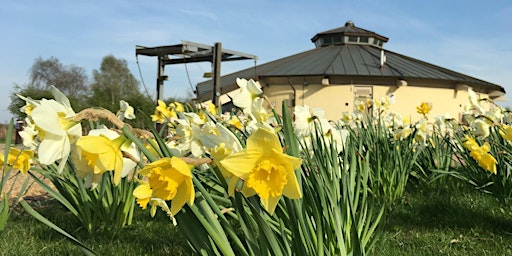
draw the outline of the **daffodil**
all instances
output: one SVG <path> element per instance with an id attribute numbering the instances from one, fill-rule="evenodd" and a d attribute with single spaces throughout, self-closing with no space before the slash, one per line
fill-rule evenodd
<path id="1" fill-rule="evenodd" d="M 366 104 L 362 101 L 356 101 L 355 103 L 356 107 L 356 111 L 360 113 L 363 113 L 366 109 Z"/>
<path id="2" fill-rule="evenodd" d="M 126 177 L 136 166 L 139 161 L 141 156 L 137 147 L 123 136 L 123 137 L 114 131 L 101 126 L 100 128 L 91 130 L 88 135 L 89 136 L 104 137 L 96 139 L 106 143 L 109 148 L 108 144 L 113 144 L 112 146 L 116 156 L 115 161 L 119 160 L 117 157 L 118 153 L 122 155 L 122 166 L 120 176 L 122 178 Z M 89 156 L 91 153 L 87 151 L 83 151 L 81 147 L 79 146 L 73 149 L 71 158 L 77 169 L 77 173 L 79 177 L 85 179 L 85 183 L 87 187 L 95 188 L 101 180 L 102 176 L 105 171 L 112 171 L 107 169 L 103 170 L 97 168 L 102 164 L 96 165 L 96 161 L 92 161 L 93 158 Z M 119 175 L 119 163 L 116 163 L 118 169 L 117 175 Z M 115 177 L 117 180 L 116 170 L 113 169 Z M 119 143 L 121 152 L 117 150 Z M 101 144 L 97 144 L 98 147 L 105 146 Z M 83 146 L 84 141 L 81 141 L 81 146 Z M 86 140 L 91 140 L 87 136 Z"/>
<path id="3" fill-rule="evenodd" d="M 470 88 L 468 90 L 468 97 L 470 105 L 470 109 L 474 110 L 478 113 L 476 114 L 480 114 L 484 113 L 484 109 L 477 98 L 477 96 L 475 92 Z"/>
<path id="4" fill-rule="evenodd" d="M 490 134 L 490 125 L 487 119 L 479 118 L 478 118 L 471 122 L 471 126 L 474 130 L 473 129 L 473 134 L 478 137 L 485 138 L 489 136 Z"/>
<path id="5" fill-rule="evenodd" d="M 309 107 L 310 106 L 295 106 L 294 111 L 294 115 L 295 119 L 293 123 L 294 131 L 299 137 L 302 137 L 309 136 L 312 128 L 312 122 L 313 120 L 311 111 Z"/>
<path id="6" fill-rule="evenodd" d="M 496 166 L 497 162 L 495 158 L 490 154 L 488 153 L 490 149 L 490 144 L 487 142 L 485 142 L 484 145 L 474 149 L 475 150 L 471 151 L 470 156 L 478 162 L 479 166 L 492 173 L 495 174 L 497 173 L 497 168 Z"/>
<path id="7" fill-rule="evenodd" d="M 422 115 L 428 115 L 432 108 L 432 104 L 431 103 L 423 102 L 420 104 L 421 105 L 416 107 L 418 113 Z"/>
<path id="8" fill-rule="evenodd" d="M 23 130 L 19 131 L 18 133 L 22 139 L 23 145 L 23 146 L 32 149 L 30 150 L 35 150 L 39 144 L 39 142 L 37 139 L 38 131 L 36 130 L 36 126 L 33 124 L 31 119 L 26 117 L 25 121 L 25 125 L 23 126 Z"/>
<path id="9" fill-rule="evenodd" d="M 169 104 L 170 106 L 170 108 L 174 109 L 175 112 L 180 113 L 181 113 L 185 111 L 183 104 L 182 104 L 178 102 L 176 102 Z"/>
<path id="10" fill-rule="evenodd" d="M 10 147 L 7 159 L 7 164 L 13 167 L 13 169 L 18 169 L 21 173 L 26 174 L 30 168 L 31 166 L 32 159 L 34 158 L 34 154 L 33 151 L 29 150 L 20 150 L 16 148 Z M 0 156 L 0 165 L 4 165 L 4 160 L 3 153 L 1 158 Z"/>
<path id="11" fill-rule="evenodd" d="M 504 123 L 499 131 L 499 132 L 503 139 L 510 141 L 512 141 L 512 126 L 510 126 L 505 124 Z"/>
<path id="12" fill-rule="evenodd" d="M 463 145 L 467 150 L 471 151 L 475 150 L 480 147 L 479 146 L 475 139 L 468 136 L 465 136 L 463 140 L 464 140 Z"/>
<path id="13" fill-rule="evenodd" d="M 426 142 L 430 137 L 430 130 L 431 130 L 428 123 L 427 123 L 426 119 L 422 118 L 417 122 L 416 126 L 415 124 L 416 131 L 414 135 L 416 141 L 421 144 L 425 144 Z"/>
<path id="14" fill-rule="evenodd" d="M 123 172 L 123 155 L 121 149 L 122 145 L 128 141 L 123 135 L 113 140 L 110 139 L 104 135 L 97 136 L 91 135 L 80 138 L 75 145 L 81 150 L 81 154 L 93 171 L 93 175 L 101 175 L 107 171 L 113 171 L 114 175 L 113 184 L 118 185 L 121 179 Z"/>
<path id="15" fill-rule="evenodd" d="M 252 104 L 254 99 L 258 98 L 263 92 L 261 89 L 261 85 L 257 82 L 251 79 L 249 80 L 237 78 L 236 81 L 237 84 L 240 88 L 240 93 L 236 95 L 233 99 L 233 104 L 238 107 L 242 109 L 246 114 L 250 113 Z"/>
<path id="16" fill-rule="evenodd" d="M 29 104 L 33 106 L 29 112 L 26 112 L 36 128 L 38 132 L 37 136 L 40 142 L 37 151 L 39 162 L 44 165 L 50 165 L 59 160 L 58 172 L 62 171 L 69 155 L 71 150 L 71 144 L 76 142 L 76 140 L 82 136 L 82 130 L 79 122 L 75 122 L 70 120 L 76 114 L 71 107 L 68 99 L 59 91 L 53 86 L 51 90 L 55 100 L 49 100 L 45 99 L 39 100 L 35 100 L 18 95 Z"/>
<path id="17" fill-rule="evenodd" d="M 170 213 L 174 216 L 179 212 L 185 203 L 193 204 L 195 195 L 192 180 L 191 168 L 182 160 L 176 157 L 172 157 L 170 158 L 163 158 L 156 161 L 145 166 L 139 173 L 143 176 L 147 178 L 147 182 L 143 182 L 134 190 L 133 194 L 136 198 L 138 204 L 144 209 L 147 207 L 147 204 L 156 199 L 160 199 L 166 201 L 172 201 L 171 204 Z"/>
<path id="18" fill-rule="evenodd" d="M 155 110 L 155 114 L 151 115 L 153 123 L 154 122 L 163 123 L 167 120 L 169 120 L 172 118 L 177 118 L 177 114 L 174 110 L 167 106 L 165 102 L 161 100 L 158 100 L 158 105 Z"/>
<path id="19" fill-rule="evenodd" d="M 243 126 L 240 120 L 237 116 L 233 116 L 228 120 L 228 124 L 229 124 L 240 130 L 244 127 Z"/>
<path id="20" fill-rule="evenodd" d="M 492 173 L 495 174 L 497 173 L 497 160 L 489 153 L 490 149 L 490 145 L 487 141 L 480 147 L 476 140 L 468 136 L 465 136 L 463 146 L 470 151 L 470 156 L 477 162 L 479 166 Z"/>
<path id="21" fill-rule="evenodd" d="M 220 162 L 223 167 L 234 175 L 245 181 L 244 185 L 253 190 L 259 196 L 264 208 L 272 215 L 282 194 L 290 199 L 297 199 L 302 197 L 299 185 L 294 171 L 299 168 L 302 162 L 301 159 L 289 156 L 284 154 L 277 135 L 272 132 L 265 129 L 257 129 L 247 140 L 247 148 L 237 153 L 230 155 Z"/>
<path id="22" fill-rule="evenodd" d="M 212 114 L 213 115 L 217 115 L 217 107 L 210 101 L 209 101 L 203 105 L 208 113 Z"/>
<path id="23" fill-rule="evenodd" d="M 350 125 L 353 119 L 353 115 L 351 113 L 347 112 L 343 112 L 342 114 L 341 121 L 343 121 L 343 124 L 346 125 Z"/>
<path id="24" fill-rule="evenodd" d="M 197 114 L 193 113 L 180 113 L 180 118 L 175 121 L 179 124 L 176 127 L 176 133 L 179 137 L 179 148 L 184 151 L 190 151 L 194 157 L 200 157 L 205 151 L 202 143 L 201 142 L 201 130 L 200 126 L 205 123 Z"/>
<path id="25" fill-rule="evenodd" d="M 124 118 L 129 119 L 135 119 L 134 108 L 127 103 L 126 101 L 122 100 L 120 101 L 120 105 L 119 116 L 122 121 Z"/>

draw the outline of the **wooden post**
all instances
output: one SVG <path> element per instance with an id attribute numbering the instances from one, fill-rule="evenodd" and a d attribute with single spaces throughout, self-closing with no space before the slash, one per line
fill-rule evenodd
<path id="1" fill-rule="evenodd" d="M 221 105 L 219 100 L 220 94 L 221 96 L 220 83 L 220 70 L 222 58 L 222 47 L 220 42 L 216 42 L 214 45 L 213 50 L 213 71 L 214 75 L 213 80 L 213 89 L 212 102 L 218 109 L 218 110 L 222 112 L 221 109 Z"/>
<path id="2" fill-rule="evenodd" d="M 157 101 L 160 100 L 164 100 L 163 97 L 163 89 L 164 81 L 166 80 L 166 76 L 164 75 L 164 71 L 165 65 L 162 60 L 163 57 L 159 55 L 158 60 L 157 79 L 157 83 L 156 87 L 157 91 Z"/>

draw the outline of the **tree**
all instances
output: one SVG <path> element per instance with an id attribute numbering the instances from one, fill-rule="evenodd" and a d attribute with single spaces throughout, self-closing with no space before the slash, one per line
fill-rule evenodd
<path id="1" fill-rule="evenodd" d="M 119 104 L 120 100 L 124 100 L 137 110 L 142 110 L 147 116 L 153 113 L 155 105 L 150 99 L 140 92 L 139 83 L 130 71 L 126 60 L 117 58 L 112 55 L 104 56 L 99 70 L 93 70 L 93 77 L 91 87 L 91 93 L 88 98 L 88 102 L 90 106 L 101 107 L 109 110 L 114 113 L 119 110 Z M 139 126 L 143 122 L 144 118 L 136 118 L 141 122 L 137 122 Z"/>
<path id="2" fill-rule="evenodd" d="M 70 97 L 77 97 L 85 95 L 88 90 L 88 78 L 84 68 L 73 65 L 63 65 L 57 58 L 53 57 L 45 60 L 38 56 L 35 60 L 30 70 L 30 86 L 40 90 L 48 89 L 52 85 L 57 88 L 66 95 Z"/>
<path id="3" fill-rule="evenodd" d="M 26 103 L 15 94 L 17 94 L 37 100 L 44 98 L 52 99 L 53 97 L 50 91 L 50 86 L 55 86 L 69 98 L 71 104 L 76 112 L 86 107 L 84 97 L 88 91 L 88 78 L 84 68 L 73 65 L 63 65 L 57 58 L 53 57 L 46 59 L 39 57 L 35 59 L 30 71 L 29 83 L 23 86 L 15 85 L 14 91 L 10 96 L 11 102 L 7 109 L 16 117 L 21 118 L 26 115 L 19 110 Z"/>

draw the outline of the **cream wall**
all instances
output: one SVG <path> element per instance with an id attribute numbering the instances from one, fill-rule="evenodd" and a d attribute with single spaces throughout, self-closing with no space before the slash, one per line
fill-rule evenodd
<path id="1" fill-rule="evenodd" d="M 377 85 L 371 86 L 373 89 L 372 99 L 379 99 L 384 96 L 388 95 L 392 95 L 394 103 L 390 105 L 391 111 L 400 113 L 405 117 L 409 117 L 413 120 L 417 120 L 420 116 L 416 111 L 416 106 L 418 106 L 423 102 L 427 102 L 432 104 L 432 109 L 429 116 L 433 117 L 437 115 L 449 115 L 457 120 L 460 120 L 460 113 L 464 108 L 468 101 L 467 87 L 463 87 L 459 90 L 440 87 L 424 87 L 426 85 L 416 86 L 410 85 L 398 87 L 394 86 Z M 295 91 L 295 95 L 291 85 L 272 85 L 263 88 L 264 92 L 279 113 L 281 113 L 281 104 L 282 100 L 287 100 L 289 108 L 292 110 L 293 99 L 295 98 L 295 105 L 306 105 L 312 108 L 321 108 L 325 110 L 326 118 L 332 120 L 336 120 L 340 119 L 343 112 L 352 112 L 354 109 L 354 91 L 359 86 L 367 87 L 370 85 L 330 85 L 326 86 L 318 84 L 303 85 L 294 85 Z M 485 98 L 489 95 L 477 93 L 481 98 Z"/>
<path id="2" fill-rule="evenodd" d="M 325 86 L 317 84 L 310 84 L 306 86 L 294 86 L 295 92 L 290 85 L 271 85 L 273 86 L 263 88 L 264 94 L 269 98 L 271 103 L 275 108 L 278 113 L 282 113 L 281 104 L 282 100 L 286 100 L 291 111 L 293 112 L 293 99 L 295 99 L 295 105 L 298 106 L 306 105 L 312 108 L 321 108 L 325 111 L 327 119 L 335 120 L 340 118 L 342 112 L 351 111 L 354 109 L 353 87 L 349 85 L 347 86 Z"/>
<path id="3" fill-rule="evenodd" d="M 416 110 L 416 106 L 419 106 L 423 102 L 432 103 L 432 109 L 429 115 L 433 117 L 437 115 L 448 115 L 457 120 L 460 120 L 460 114 L 468 102 L 468 94 L 467 90 L 458 90 L 447 88 L 435 88 L 411 86 L 406 86 L 400 87 L 390 94 L 394 96 L 394 103 L 390 105 L 390 110 L 396 112 L 400 113 L 405 117 L 409 117 L 413 120 L 417 120 L 421 117 Z M 387 86 L 374 86 L 374 98 L 377 99 L 383 96 L 385 96 L 389 89 Z"/>

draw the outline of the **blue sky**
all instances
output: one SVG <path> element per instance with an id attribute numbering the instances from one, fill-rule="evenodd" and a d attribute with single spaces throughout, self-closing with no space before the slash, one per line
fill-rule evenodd
<path id="1" fill-rule="evenodd" d="M 140 81 L 135 52 L 136 44 L 148 47 L 179 44 L 183 40 L 207 44 L 222 42 L 223 48 L 256 55 L 260 64 L 314 48 L 310 40 L 316 33 L 343 26 L 347 20 L 352 20 L 356 26 L 373 31 L 389 38 L 386 49 L 504 86 L 507 92 L 512 93 L 512 1 L 505 0 L 483 1 L 436 0 L 430 1 L 374 1 L 360 0 L 315 1 L 291 0 L 273 1 L 269 0 L 253 1 L 222 0 L 214 1 L 201 0 L 195 1 L 147 1 L 116 0 L 112 1 L 4 0 L 0 6 L 0 86 L 0 122 L 5 122 L 11 118 L 6 108 L 10 102 L 9 96 L 15 84 L 23 85 L 28 83 L 29 69 L 37 57 L 47 58 L 56 57 L 64 64 L 84 67 L 91 78 L 93 69 L 98 69 L 103 57 L 110 54 L 126 60 L 133 74 Z M 166 74 L 169 78 L 164 87 L 165 96 L 186 96 L 192 90 L 186 74 L 188 70 L 192 86 L 204 80 L 201 75 L 212 68 L 209 63 L 166 66 Z M 143 79 L 150 92 L 155 93 L 156 73 L 156 61 L 154 57 L 138 56 Z M 254 65 L 253 61 L 236 61 L 222 64 L 221 73 L 226 74 Z M 504 106 L 512 106 L 509 101 Z"/>

